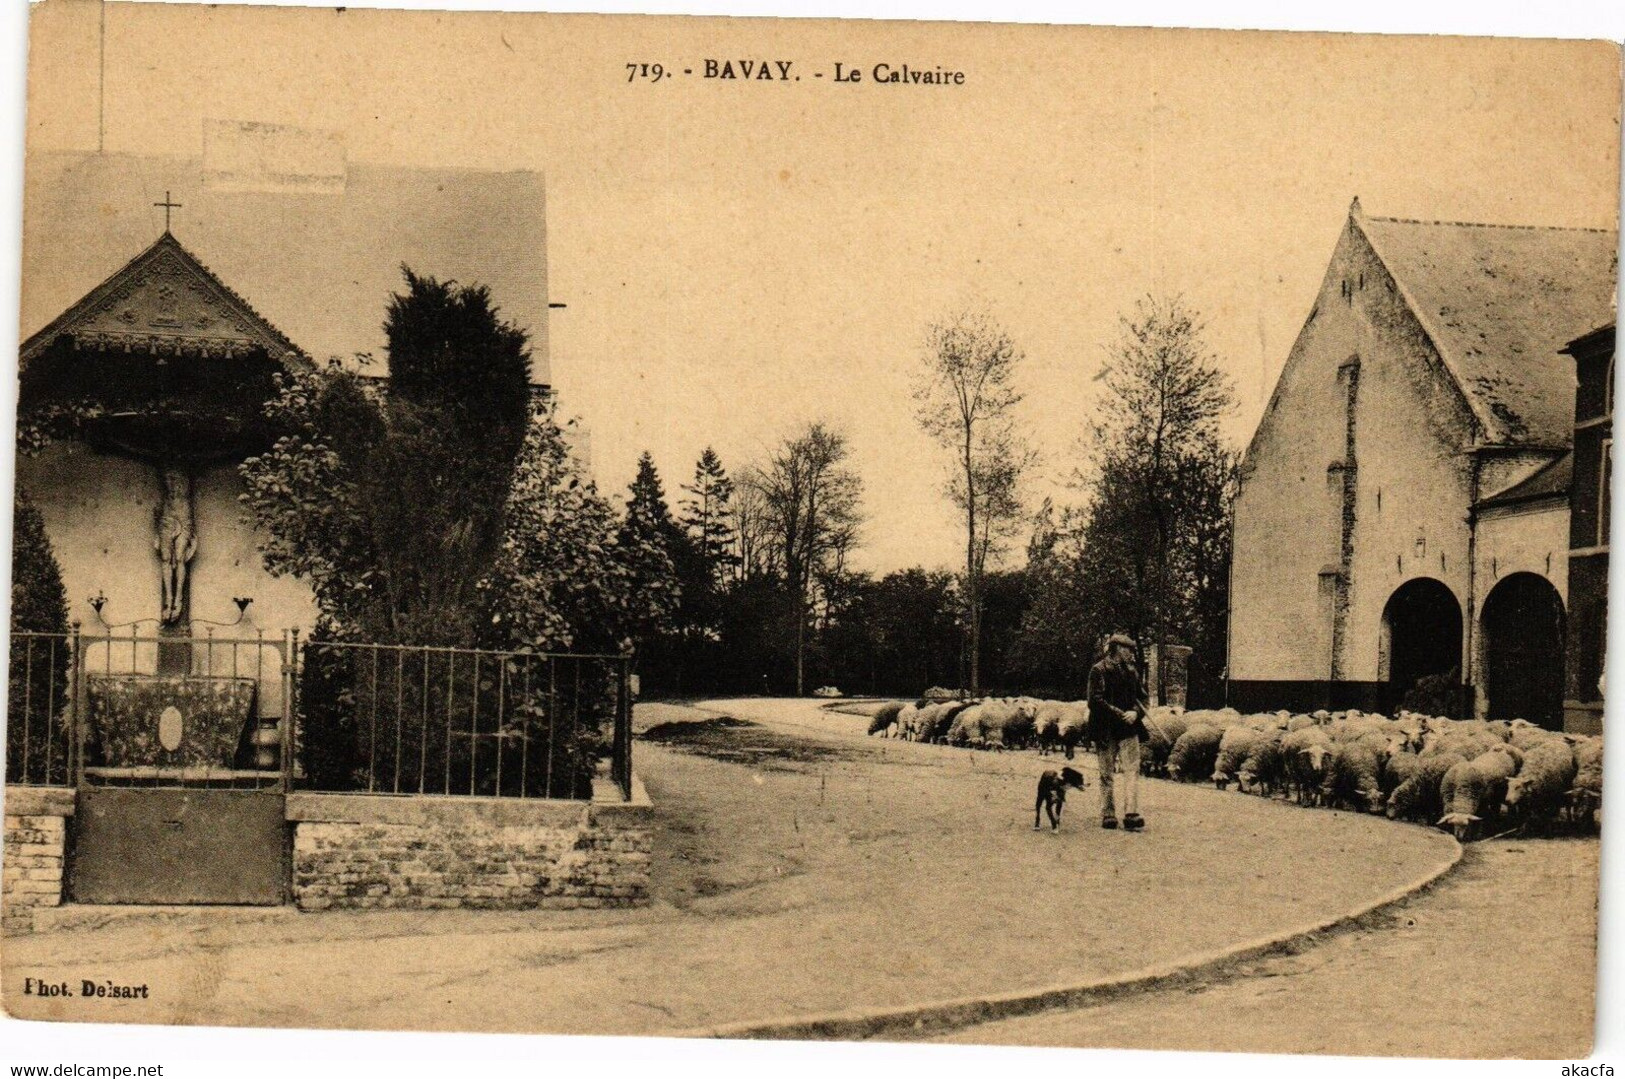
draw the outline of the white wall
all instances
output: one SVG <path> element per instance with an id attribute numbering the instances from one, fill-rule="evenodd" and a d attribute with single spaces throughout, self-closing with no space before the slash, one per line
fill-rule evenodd
<path id="1" fill-rule="evenodd" d="M 1319 572 L 1341 559 L 1342 489 L 1326 471 L 1346 454 L 1346 396 L 1337 369 L 1352 357 L 1360 358 L 1354 450 L 1358 466 L 1352 553 L 1340 669 L 1344 681 L 1378 681 L 1382 610 L 1395 588 L 1415 577 L 1434 577 L 1446 583 L 1464 605 L 1468 592 L 1471 415 L 1396 287 L 1352 222 L 1340 236 L 1314 309 L 1298 338 L 1248 453 L 1236 514 L 1230 677 L 1237 680 L 1325 680 L 1331 676 L 1333 604 Z"/>
<path id="2" fill-rule="evenodd" d="M 79 621 L 88 633 L 101 627 L 88 599 L 99 591 L 108 598 L 103 614 L 112 623 L 159 616 L 159 567 L 152 547 L 156 508 L 161 496 L 156 473 L 148 466 L 126 458 L 98 453 L 81 443 L 64 441 L 53 444 L 36 457 L 18 457 L 18 484 L 39 509 L 66 585 L 70 620 Z"/>
<path id="3" fill-rule="evenodd" d="M 114 624 L 159 617 L 159 565 L 153 546 L 155 513 L 161 496 L 157 474 L 151 466 L 125 457 L 100 453 L 79 442 L 63 441 L 18 462 L 18 482 L 39 509 L 63 575 L 71 620 L 78 621 L 85 636 L 110 635 L 88 600 L 99 592 L 108 598 L 101 617 Z M 263 637 L 279 642 L 285 630 L 296 628 L 306 634 L 316 618 L 316 607 L 308 587 L 294 578 L 272 578 L 264 569 L 256 547 L 257 537 L 237 499 L 243 489 L 232 464 L 211 467 L 194 478 L 194 501 L 197 553 L 191 566 L 190 600 L 194 634 L 203 637 L 211 631 L 203 620 L 230 623 L 238 616 L 232 597 L 245 596 L 254 600 L 240 624 L 212 629 L 218 639 Z M 279 653 L 267 646 L 194 648 L 194 672 L 260 678 L 260 713 L 281 714 Z M 90 670 L 150 671 L 156 668 L 151 644 L 89 647 L 85 661 Z M 135 628 L 143 639 L 157 633 L 155 621 Z M 110 632 L 113 637 L 130 636 L 130 628 Z"/>
<path id="4" fill-rule="evenodd" d="M 1356 282 L 1363 273 L 1366 287 L 1356 290 L 1348 312 L 1358 327 L 1362 366 L 1356 442 L 1360 469 L 1344 664 L 1345 678 L 1354 681 L 1378 681 L 1383 609 L 1396 589 L 1409 580 L 1428 576 L 1445 583 L 1461 606 L 1466 647 L 1467 606 L 1472 587 L 1470 560 L 1473 461 L 1469 453 L 1476 427 L 1466 403 L 1387 272 L 1364 243 L 1356 245 L 1348 272 Z"/>
<path id="5" fill-rule="evenodd" d="M 1341 492 L 1328 482 L 1327 466 L 1344 455 L 1344 398 L 1336 380 L 1337 365 L 1348 354 L 1332 321 L 1317 314 L 1305 322 L 1247 454 L 1235 508 L 1230 659 L 1230 677 L 1235 680 L 1323 680 L 1330 676 L 1330 601 L 1320 590 L 1319 570 L 1339 561 Z M 1336 268 L 1348 239 L 1341 240 L 1318 299 L 1318 309 L 1328 310 L 1327 289 L 1337 297 Z"/>

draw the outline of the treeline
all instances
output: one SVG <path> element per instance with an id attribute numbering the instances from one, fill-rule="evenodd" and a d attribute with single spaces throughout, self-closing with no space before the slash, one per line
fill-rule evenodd
<path id="1" fill-rule="evenodd" d="M 1036 458 L 1022 441 L 1011 409 L 1021 398 L 1010 387 L 1022 355 L 986 314 L 958 315 L 931 328 L 917 397 L 922 427 L 955 453 L 944 491 L 965 516 L 968 558 L 962 572 L 913 567 L 876 576 L 847 564 L 861 540 L 862 488 L 840 434 L 817 422 L 785 439 L 762 461 L 746 462 L 732 474 L 711 448 L 701 454 L 673 509 L 653 461 L 645 453 L 629 494 L 627 520 L 648 522 L 649 536 L 669 552 L 679 598 L 668 617 L 636 642 L 644 695 L 802 694 L 830 684 L 849 694 L 914 696 L 929 686 L 1078 697 L 1102 636 L 1127 631 L 1145 646 L 1161 643 L 1190 645 L 1190 700 L 1197 707 L 1223 702 L 1232 502 L 1237 458 L 1220 437 L 1219 423 L 1235 407 L 1229 383 L 1202 344 L 1201 324 L 1180 302 L 1147 299 L 1125 320 L 1109 354 L 1099 406 L 1078 447 L 1071 483 L 1080 500 L 1059 512 L 1047 499 L 1034 514 L 1022 510 L 1021 478 Z M 991 567 L 1023 533 L 1027 533 L 1024 565 Z"/>

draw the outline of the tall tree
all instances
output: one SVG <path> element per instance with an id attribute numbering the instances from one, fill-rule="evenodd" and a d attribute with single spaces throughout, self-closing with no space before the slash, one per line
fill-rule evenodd
<path id="1" fill-rule="evenodd" d="M 914 393 L 919 424 L 934 440 L 954 454 L 954 469 L 948 492 L 963 514 L 965 533 L 965 593 L 967 609 L 969 688 L 974 694 L 980 687 L 982 578 L 988 558 L 1021 515 L 1016 483 L 1033 458 L 1014 427 L 1013 408 L 1023 399 L 1012 383 L 1023 354 L 1003 327 L 985 309 L 967 308 L 929 326 Z"/>
<path id="2" fill-rule="evenodd" d="M 681 594 L 679 563 L 687 560 L 690 549 L 687 537 L 672 518 L 661 481 L 650 454 L 645 451 L 639 458 L 636 476 L 630 485 L 625 515 L 619 534 L 619 543 L 624 550 L 640 552 L 640 557 L 633 567 L 635 581 L 643 587 L 671 581 L 675 599 L 680 602 Z M 633 636 L 640 648 L 658 635 L 675 630 L 671 609 L 650 610 L 651 617 L 635 628 Z"/>
<path id="3" fill-rule="evenodd" d="M 638 633 L 669 618 L 678 598 L 674 575 L 657 527 L 645 527 L 642 513 L 639 527 L 630 528 L 582 471 L 549 404 L 536 407 L 508 498 L 505 543 L 486 585 L 495 611 L 492 624 L 503 647 L 525 647 L 537 650 L 619 651 Z"/>
<path id="4" fill-rule="evenodd" d="M 285 378 L 265 414 L 280 435 L 268 451 L 242 463 L 247 502 L 265 539 L 261 550 L 267 569 L 309 580 L 320 612 L 301 669 L 301 692 L 307 704 L 303 758 L 307 772 L 334 790 L 369 782 L 373 770 L 414 751 L 422 774 L 466 775 L 470 791 L 589 792 L 593 763 L 600 751 L 601 722 L 583 722 L 555 740 L 551 687 L 507 685 L 509 722 L 551 748 L 517 772 L 457 741 L 431 715 L 430 651 L 424 651 L 424 680 L 394 686 L 395 739 L 383 739 L 353 719 L 382 688 L 357 665 L 354 651 L 322 645 L 366 643 L 471 647 L 526 652 L 560 649 L 609 652 L 669 611 L 675 590 L 665 549 L 623 529 L 619 514 L 579 473 L 548 403 L 532 399 L 523 332 L 501 321 L 485 290 L 407 274 L 407 292 L 391 297 L 386 321 L 391 377 L 383 387 L 335 365 Z M 606 682 L 572 688 L 572 714 L 604 720 L 613 704 Z M 460 682 L 476 710 L 487 684 Z"/>
<path id="5" fill-rule="evenodd" d="M 961 644 L 961 605 L 958 583 L 952 574 L 917 567 L 888 574 L 874 585 L 871 621 L 874 651 L 882 668 L 876 691 L 916 695 L 933 686 L 944 686 L 958 676 L 958 655 Z"/>
<path id="6" fill-rule="evenodd" d="M 682 487 L 691 496 L 682 503 L 682 523 L 705 565 L 713 586 L 719 587 L 727 581 L 740 557 L 736 552 L 737 537 L 731 521 L 734 486 L 714 449 L 707 446 L 696 463 L 692 483 Z"/>
<path id="7" fill-rule="evenodd" d="M 68 632 L 68 605 L 60 567 L 45 529 L 43 517 L 19 484 L 14 490 L 12 572 L 10 620 L 12 631 L 63 634 Z"/>
<path id="8" fill-rule="evenodd" d="M 519 455 L 530 416 L 529 355 L 527 335 L 518 327 L 503 321 L 487 287 L 421 276 L 402 265 L 406 289 L 389 297 L 384 325 L 388 355 L 390 396 L 433 410 L 442 435 L 479 446 L 482 460 L 496 476 L 483 490 L 505 490 L 507 475 Z"/>
<path id="9" fill-rule="evenodd" d="M 769 541 L 769 522 L 766 502 L 762 492 L 764 487 L 760 470 L 748 467 L 740 475 L 731 500 L 728 522 L 734 538 L 734 572 L 737 583 L 760 577 L 776 576 L 780 569 L 773 560 L 774 549 Z"/>
<path id="10" fill-rule="evenodd" d="M 1055 507 L 1052 497 L 1046 496 L 1033 516 L 1026 551 L 1028 565 L 1041 563 L 1054 557 L 1062 538 L 1062 523 L 1057 521 Z"/>
<path id="11" fill-rule="evenodd" d="M 63 637 L 69 630 L 67 598 L 59 566 L 39 512 L 19 485 L 14 494 L 11 602 L 10 616 L 11 636 L 6 722 L 5 780 L 12 783 L 68 782 L 69 731 L 55 710 L 68 698 L 69 647 Z M 35 633 L 53 635 L 43 638 L 20 636 Z"/>
<path id="12" fill-rule="evenodd" d="M 1036 519 L 1028 547 L 1027 574 L 1031 601 L 1024 612 L 1011 655 L 1012 670 L 1028 685 L 1047 687 L 1053 695 L 1078 696 L 1092 657 L 1089 643 L 1099 632 L 1100 614 L 1080 596 L 1081 531 L 1086 516 L 1074 507 L 1065 507 L 1058 520 L 1048 499 Z"/>
<path id="13" fill-rule="evenodd" d="M 795 631 L 794 657 L 796 694 L 805 693 L 807 624 L 819 578 L 839 569 L 845 556 L 856 543 L 860 521 L 861 480 L 846 463 L 848 449 L 845 437 L 816 421 L 800 433 L 783 441 L 751 479 L 761 497 L 770 556 L 780 568 L 794 607 Z"/>
<path id="14" fill-rule="evenodd" d="M 501 548 L 510 485 L 527 429 L 529 356 L 524 331 L 501 320 L 485 288 L 438 281 L 403 268 L 407 290 L 390 296 L 385 323 L 391 379 L 382 390 L 338 366 L 283 379 L 280 393 L 266 408 L 268 418 L 282 434 L 268 451 L 243 463 L 247 502 L 266 536 L 264 558 L 268 569 L 309 579 L 328 630 L 339 637 L 396 643 L 468 644 L 483 632 L 486 601 L 478 588 Z"/>
<path id="15" fill-rule="evenodd" d="M 1166 645 L 1174 635 L 1212 634 L 1194 624 L 1201 608 L 1210 620 L 1228 576 L 1228 540 L 1218 540 L 1216 530 L 1228 533 L 1229 502 L 1234 490 L 1235 455 L 1224 446 L 1219 423 L 1235 406 L 1231 383 L 1203 341 L 1203 323 L 1179 298 L 1146 297 L 1122 323 L 1104 377 L 1107 396 L 1089 432 L 1089 463 L 1081 479 L 1091 498 L 1082 569 L 1103 609 L 1112 609 L 1140 640 Z M 1108 600 L 1109 578 L 1116 576 L 1115 599 Z M 1203 661 L 1214 666 L 1212 652 Z"/>

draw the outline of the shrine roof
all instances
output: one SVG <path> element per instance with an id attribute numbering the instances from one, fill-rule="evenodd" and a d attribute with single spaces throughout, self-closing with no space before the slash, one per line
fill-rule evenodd
<path id="1" fill-rule="evenodd" d="M 168 230 L 158 239 L 24 342 L 20 351 L 21 367 L 63 338 L 71 338 L 79 348 L 120 349 L 164 355 L 182 354 L 230 357 L 259 349 L 285 366 L 309 367 L 310 359 L 280 331 L 196 257 Z"/>
<path id="2" fill-rule="evenodd" d="M 535 170 L 499 171 L 347 161 L 335 186 L 242 186 L 220 182 L 206 157 L 122 153 L 30 152 L 24 175 L 21 328 L 25 337 L 45 327 L 154 238 L 165 224 L 159 199 L 176 202 L 172 232 L 222 280 L 316 363 L 334 359 L 351 368 L 360 354 L 372 355 L 381 368 L 388 348 L 383 326 L 390 295 L 403 291 L 402 265 L 444 281 L 487 285 L 502 317 L 529 333 L 534 384 L 549 383 L 546 202 L 543 176 Z"/>

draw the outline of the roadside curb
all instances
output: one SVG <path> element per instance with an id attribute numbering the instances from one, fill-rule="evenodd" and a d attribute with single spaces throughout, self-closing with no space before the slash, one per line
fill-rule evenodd
<path id="1" fill-rule="evenodd" d="M 1461 864 L 1465 848 L 1451 836 L 1443 835 L 1451 843 L 1449 857 L 1414 880 L 1342 914 L 1295 928 L 1281 935 L 1263 937 L 1124 974 L 1086 982 L 901 1006 L 861 1009 L 776 1020 L 755 1020 L 663 1033 L 659 1036 L 725 1039 L 818 1040 L 861 1040 L 887 1035 L 902 1039 L 1055 1009 L 1101 1004 L 1135 993 L 1165 989 L 1200 982 L 1230 964 L 1293 952 L 1317 943 L 1318 936 L 1348 927 L 1431 888 Z"/>

